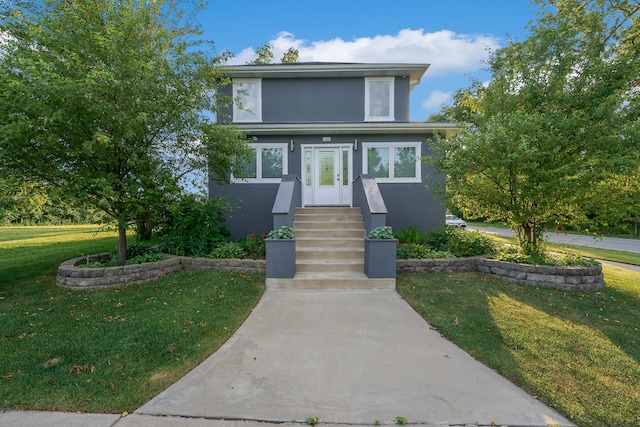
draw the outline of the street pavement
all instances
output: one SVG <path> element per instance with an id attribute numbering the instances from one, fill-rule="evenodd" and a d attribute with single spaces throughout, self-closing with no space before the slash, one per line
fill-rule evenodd
<path id="1" fill-rule="evenodd" d="M 550 242 L 578 246 L 629 252 L 634 253 L 640 253 L 640 239 L 629 239 L 609 237 L 595 237 L 591 236 L 565 233 L 546 232 L 544 235 L 545 240 Z M 466 229 L 473 230 L 510 237 L 514 236 L 513 231 L 506 228 L 486 226 L 468 226 Z"/>

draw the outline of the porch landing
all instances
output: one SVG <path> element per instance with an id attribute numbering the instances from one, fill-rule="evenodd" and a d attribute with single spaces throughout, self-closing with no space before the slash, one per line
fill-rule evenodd
<path id="1" fill-rule="evenodd" d="M 293 227 L 296 233 L 296 272 L 294 278 L 266 278 L 267 289 L 395 289 L 395 278 L 368 278 L 364 272 L 364 240 L 365 230 L 362 215 L 359 208 L 334 207 L 336 208 L 297 208 Z"/>

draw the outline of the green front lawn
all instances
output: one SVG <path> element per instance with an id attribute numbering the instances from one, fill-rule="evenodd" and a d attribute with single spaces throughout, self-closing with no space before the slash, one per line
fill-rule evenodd
<path id="1" fill-rule="evenodd" d="M 581 426 L 640 426 L 640 274 L 604 266 L 607 289 L 599 291 L 565 291 L 512 284 L 471 273 L 440 273 L 405 275 L 398 278 L 397 288 L 406 300 L 438 331 L 482 362 L 566 416 Z"/>
<path id="2" fill-rule="evenodd" d="M 0 361 L 0 409 L 25 409 L 119 413 L 137 408 L 189 371 L 223 344 L 247 317 L 264 291 L 264 279 L 258 276 L 215 272 L 175 273 L 152 283 L 101 291 L 71 291 L 55 286 L 56 267 L 64 260 L 83 255 L 112 250 L 118 243 L 114 233 L 95 233 L 96 227 L 67 227 L 64 233 L 45 227 L 40 234 L 31 227 L 0 229 Z"/>

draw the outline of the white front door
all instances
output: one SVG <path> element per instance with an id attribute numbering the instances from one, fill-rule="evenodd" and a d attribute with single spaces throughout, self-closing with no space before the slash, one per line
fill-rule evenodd
<path id="1" fill-rule="evenodd" d="M 305 184 L 304 189 L 304 204 L 316 206 L 338 206 L 351 204 L 351 146 L 313 146 L 304 149 L 305 176 L 303 180 Z"/>

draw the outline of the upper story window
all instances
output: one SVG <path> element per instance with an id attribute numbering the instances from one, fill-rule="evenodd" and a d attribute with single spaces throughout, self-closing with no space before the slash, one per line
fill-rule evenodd
<path id="1" fill-rule="evenodd" d="M 379 78 L 365 78 L 365 121 L 394 121 L 394 77 Z"/>
<path id="2" fill-rule="evenodd" d="M 363 169 L 365 173 L 373 175 L 379 182 L 402 182 L 406 183 L 413 182 L 421 182 L 421 165 L 420 161 L 421 151 L 421 142 L 416 142 L 370 143 L 362 142 L 363 154 Z"/>
<path id="3" fill-rule="evenodd" d="M 233 122 L 262 122 L 262 102 L 261 79 L 239 79 L 233 81 L 233 96 L 235 101 L 233 108 Z"/>

